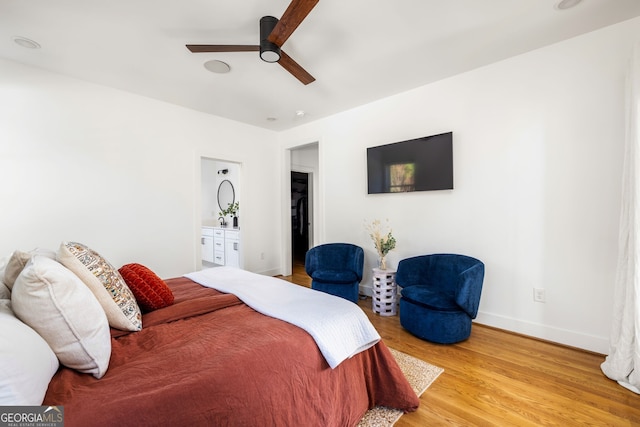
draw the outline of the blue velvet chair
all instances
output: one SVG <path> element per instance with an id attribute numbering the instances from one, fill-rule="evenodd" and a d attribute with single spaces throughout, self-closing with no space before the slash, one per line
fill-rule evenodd
<path id="1" fill-rule="evenodd" d="M 454 254 L 433 254 L 404 259 L 399 262 L 396 275 L 396 284 L 402 287 L 400 303 L 400 323 L 406 330 L 423 339 L 433 342 L 447 344 L 463 341 L 470 336 L 472 321 L 477 314 L 483 282 L 485 268 L 482 262 L 469 256 Z"/>
<path id="2" fill-rule="evenodd" d="M 312 288 L 324 292 L 347 299 L 357 304 L 359 292 L 359 284 L 362 279 L 364 260 L 364 252 L 361 247 L 347 243 L 329 243 L 317 246 L 308 250 L 305 257 L 305 270 L 312 279 Z"/>

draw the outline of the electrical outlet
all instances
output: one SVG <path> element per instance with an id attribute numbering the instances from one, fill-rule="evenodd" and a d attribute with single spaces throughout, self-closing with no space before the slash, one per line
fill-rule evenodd
<path id="1" fill-rule="evenodd" d="M 535 302 L 542 302 L 542 303 L 546 302 L 545 295 L 545 289 L 543 288 L 533 288 L 533 297 Z"/>

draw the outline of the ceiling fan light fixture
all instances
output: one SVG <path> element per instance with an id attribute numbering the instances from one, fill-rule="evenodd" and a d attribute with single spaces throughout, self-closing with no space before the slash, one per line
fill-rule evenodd
<path id="1" fill-rule="evenodd" d="M 280 59 L 280 47 L 268 40 L 269 36 L 278 22 L 277 18 L 270 16 L 265 16 L 260 19 L 260 57 L 263 61 L 271 63 L 278 62 Z"/>
<path id="2" fill-rule="evenodd" d="M 264 61 L 270 63 L 274 63 L 279 61 L 280 59 L 280 50 L 278 49 L 274 49 L 272 50 L 268 48 L 264 48 L 261 46 L 260 54 L 260 58 Z"/>
<path id="3" fill-rule="evenodd" d="M 193 53 L 211 53 L 216 52 L 220 53 L 237 52 L 258 52 L 262 60 L 269 63 L 277 62 L 280 66 L 303 84 L 307 85 L 315 81 L 314 77 L 281 49 L 293 32 L 307 16 L 320 0 L 292 0 L 280 19 L 270 16 L 263 16 L 259 23 L 260 36 L 259 43 L 251 45 L 187 44 L 186 48 Z M 221 64 L 210 64 L 207 68 L 213 66 L 217 67 Z"/>

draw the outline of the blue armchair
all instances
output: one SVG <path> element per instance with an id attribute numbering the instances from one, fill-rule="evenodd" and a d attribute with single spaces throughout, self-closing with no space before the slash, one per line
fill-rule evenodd
<path id="1" fill-rule="evenodd" d="M 361 247 L 346 243 L 329 243 L 314 247 L 307 251 L 305 259 L 305 270 L 312 279 L 312 288 L 324 292 L 347 299 L 357 304 L 359 292 L 359 284 L 362 279 L 364 259 L 364 252 Z"/>
<path id="2" fill-rule="evenodd" d="M 400 303 L 400 323 L 406 330 L 423 339 L 438 343 L 449 344 L 465 340 L 470 336 L 472 320 L 477 314 L 485 272 L 484 263 L 469 256 L 453 254 L 433 254 L 404 259 L 398 265 L 395 282 L 402 287 Z"/>

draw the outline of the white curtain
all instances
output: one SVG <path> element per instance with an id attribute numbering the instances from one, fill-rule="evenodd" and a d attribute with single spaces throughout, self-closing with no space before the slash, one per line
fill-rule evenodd
<path id="1" fill-rule="evenodd" d="M 621 385 L 640 394 L 640 181 L 640 140 L 639 135 L 640 107 L 640 45 L 635 45 L 627 74 L 626 128 L 622 188 L 622 208 L 620 222 L 618 266 L 615 285 L 614 304 L 614 315 L 609 354 L 601 365 L 601 369 L 607 377 L 617 381 Z"/>

